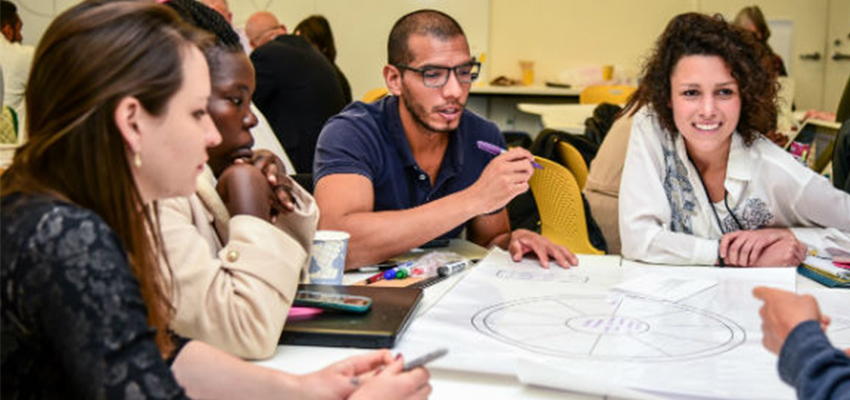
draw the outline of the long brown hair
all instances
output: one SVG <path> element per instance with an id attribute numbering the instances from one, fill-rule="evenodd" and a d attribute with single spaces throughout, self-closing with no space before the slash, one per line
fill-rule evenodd
<path id="1" fill-rule="evenodd" d="M 126 251 L 132 272 L 138 280 L 148 311 L 148 322 L 157 330 L 156 341 L 163 356 L 171 355 L 174 346 L 168 334 L 168 326 L 174 311 L 166 294 L 157 255 L 161 248 L 158 224 L 150 206 L 143 203 L 128 162 L 124 139 L 116 124 L 114 113 L 119 102 L 129 96 L 136 98 L 151 115 L 164 115 L 171 97 L 181 88 L 183 58 L 190 47 L 205 40 L 203 34 L 183 23 L 172 10 L 150 1 L 84 1 L 57 17 L 45 33 L 36 51 L 26 93 L 28 142 L 17 151 L 12 165 L 2 178 L 2 195 L 17 192 L 46 194 L 64 199 L 95 212 L 116 232 Z"/>
<path id="2" fill-rule="evenodd" d="M 295 34 L 303 37 L 323 54 L 331 63 L 335 63 L 335 59 L 337 54 L 334 41 L 334 37 L 328 20 L 323 15 L 312 15 L 299 23 L 294 30 Z"/>
<path id="3" fill-rule="evenodd" d="M 654 50 L 644 66 L 638 88 L 625 107 L 633 116 L 642 106 L 649 105 L 661 125 L 672 137 L 678 133 L 671 106 L 671 87 L 670 78 L 680 59 L 686 56 L 697 55 L 718 56 L 723 59 L 738 85 L 741 98 L 740 118 L 736 129 L 748 146 L 760 135 L 775 129 L 777 111 L 776 102 L 777 88 L 771 65 L 767 64 L 766 48 L 756 41 L 753 35 L 724 21 L 721 16 L 711 16 L 695 13 L 684 13 L 673 18 L 657 41 Z"/>

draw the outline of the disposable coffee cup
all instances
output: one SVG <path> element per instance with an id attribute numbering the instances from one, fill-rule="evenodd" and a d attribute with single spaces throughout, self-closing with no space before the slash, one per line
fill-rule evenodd
<path id="1" fill-rule="evenodd" d="M 340 231 L 331 231 L 324 230 L 317 231 L 314 237 L 308 272 L 309 283 L 316 284 L 341 285 L 343 278 L 348 243 L 350 236 L 348 233 Z"/>

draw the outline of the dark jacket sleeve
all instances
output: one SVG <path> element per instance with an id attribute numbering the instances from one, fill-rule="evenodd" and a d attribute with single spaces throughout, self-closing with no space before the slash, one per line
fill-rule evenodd
<path id="1" fill-rule="evenodd" d="M 787 383 L 795 387 L 799 399 L 815 400 L 824 399 L 850 399 L 850 358 L 842 351 L 832 346 L 817 321 L 811 320 L 798 325 L 789 335 L 781 350 L 779 360 L 779 370 L 781 378 Z"/>

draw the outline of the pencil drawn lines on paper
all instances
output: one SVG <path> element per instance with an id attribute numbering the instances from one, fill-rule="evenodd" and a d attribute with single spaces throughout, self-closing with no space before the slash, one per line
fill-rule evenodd
<path id="1" fill-rule="evenodd" d="M 575 274 L 554 273 L 543 271 L 527 271 L 505 270 L 499 270 L 496 274 L 497 278 L 508 280 L 540 281 L 549 282 L 574 283 L 586 283 L 589 281 L 589 277 L 583 275 Z"/>
<path id="2" fill-rule="evenodd" d="M 714 356 L 731 350 L 744 343 L 746 336 L 744 329 L 732 320 L 715 313 L 686 305 L 629 294 L 620 296 L 596 295 L 559 295 L 520 299 L 491 306 L 481 310 L 472 317 L 471 324 L 480 332 L 508 344 L 539 354 L 562 357 L 591 359 L 603 361 L 656 362 L 680 361 Z"/>

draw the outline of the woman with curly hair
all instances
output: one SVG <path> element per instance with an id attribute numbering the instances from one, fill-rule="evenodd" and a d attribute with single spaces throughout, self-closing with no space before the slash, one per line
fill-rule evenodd
<path id="1" fill-rule="evenodd" d="M 652 263 L 733 266 L 796 266 L 810 253 L 829 256 L 831 249 L 850 249 L 850 196 L 833 188 L 827 180 L 797 162 L 788 154 L 761 135 L 770 130 L 776 119 L 776 87 L 770 70 L 762 67 L 766 49 L 750 34 L 718 18 L 689 12 L 674 18 L 657 41 L 655 50 L 645 65 L 639 88 L 627 107 L 633 109 L 633 126 L 620 189 L 620 226 L 623 256 Z"/>

